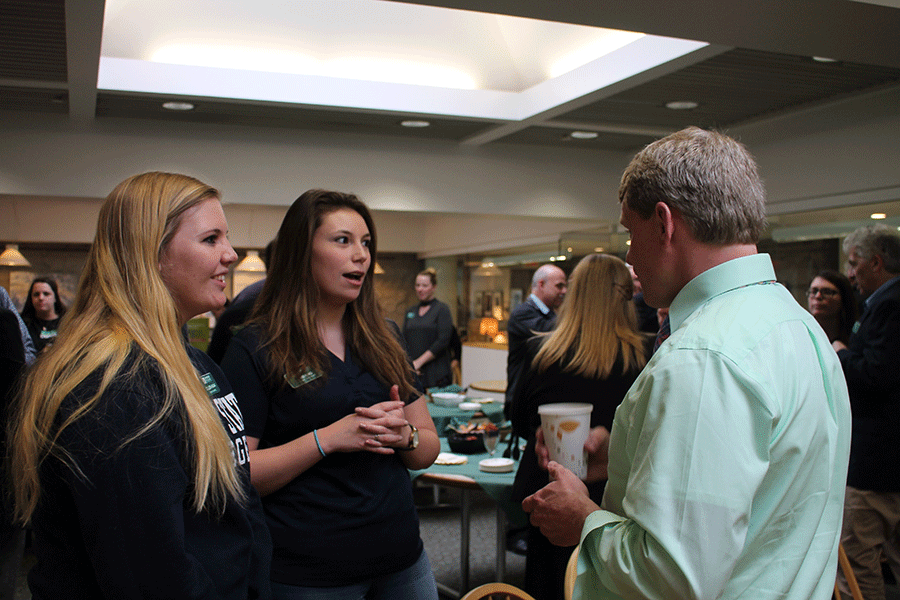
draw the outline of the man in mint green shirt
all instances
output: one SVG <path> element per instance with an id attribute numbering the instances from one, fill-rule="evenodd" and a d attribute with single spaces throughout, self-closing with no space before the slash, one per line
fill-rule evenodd
<path id="1" fill-rule="evenodd" d="M 770 257 L 756 253 L 756 243 L 765 224 L 763 188 L 753 159 L 742 145 L 721 134 L 690 128 L 653 143 L 637 155 L 624 174 L 619 192 L 623 223 L 633 237 L 627 258 L 642 282 L 648 305 L 669 308 L 671 335 L 656 352 L 617 411 L 611 434 L 595 429 L 586 445 L 592 453 L 589 478 L 609 475 L 601 509 L 591 502 L 581 481 L 558 464 L 550 463 L 551 484 L 522 503 L 532 520 L 552 542 L 567 546 L 581 541 L 574 598 L 733 599 L 826 600 L 833 592 L 849 450 L 850 416 L 847 387 L 837 358 L 820 326 L 776 280 Z"/>

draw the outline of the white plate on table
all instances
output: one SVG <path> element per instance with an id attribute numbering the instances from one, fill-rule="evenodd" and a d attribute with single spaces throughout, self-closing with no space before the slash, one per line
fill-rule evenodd
<path id="1" fill-rule="evenodd" d="M 474 402 L 463 402 L 458 405 L 458 409 L 465 411 L 475 411 L 481 409 L 481 404 Z"/>
<path id="2" fill-rule="evenodd" d="M 431 394 L 433 402 L 438 406 L 451 407 L 459 405 L 465 398 L 465 394 L 440 392 Z"/>
<path id="3" fill-rule="evenodd" d="M 481 471 L 495 473 L 504 473 L 511 472 L 514 467 L 514 460 L 507 458 L 498 457 L 494 458 L 490 458 L 484 459 L 479 462 L 479 468 Z"/>

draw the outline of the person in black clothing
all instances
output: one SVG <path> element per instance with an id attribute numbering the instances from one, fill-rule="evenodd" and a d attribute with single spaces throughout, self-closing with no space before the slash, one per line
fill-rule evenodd
<path id="1" fill-rule="evenodd" d="M 240 328 L 248 317 L 265 282 L 265 278 L 244 288 L 225 309 L 223 313 L 217 318 L 206 353 L 217 363 L 221 363 L 228 345 L 235 331 Z M 274 239 L 266 245 L 261 258 L 264 264 L 268 267 L 274 244 Z"/>
<path id="2" fill-rule="evenodd" d="M 378 239 L 369 209 L 355 195 L 323 190 L 308 190 L 291 205 L 280 228 L 266 282 L 247 325 L 233 337 L 221 365 L 234 385 L 247 427 L 253 483 L 260 492 L 273 540 L 272 586 L 275 599 L 345 598 L 438 600 L 432 570 L 420 536 L 409 471 L 430 466 L 440 450 L 439 439 L 405 351 L 377 304 L 373 284 Z"/>
<path id="3" fill-rule="evenodd" d="M 866 299 L 862 313 L 847 345 L 838 340 L 832 342 L 846 377 L 852 411 L 852 434 L 841 540 L 864 597 L 876 599 L 885 597 L 882 558 L 887 559 L 895 577 L 900 576 L 897 552 L 900 546 L 900 447 L 896 439 L 900 433 L 900 237 L 896 230 L 882 225 L 861 227 L 844 239 L 844 250 L 848 255 L 849 279 Z M 841 573 L 838 584 L 848 594 L 846 580 Z"/>
<path id="4" fill-rule="evenodd" d="M 403 332 L 408 352 L 414 367 L 426 388 L 448 386 L 452 381 L 451 358 L 450 346 L 454 327 L 449 306 L 434 297 L 437 278 L 435 269 L 429 267 L 418 274 L 415 281 L 415 288 L 419 303 L 406 311 L 403 327 Z"/>
<path id="5" fill-rule="evenodd" d="M 632 298 L 632 283 L 626 264 L 619 258 L 603 254 L 591 254 L 582 259 L 573 271 L 566 301 L 561 308 L 555 329 L 528 340 L 525 364 L 515 390 L 511 417 L 515 430 L 525 432 L 527 444 L 516 474 L 512 500 L 520 502 L 549 483 L 549 474 L 540 468 L 535 450 L 537 436 L 541 434 L 538 407 L 543 404 L 558 402 L 580 402 L 592 404 L 591 426 L 611 429 L 615 411 L 646 362 L 652 338 L 638 331 Z M 534 525 L 528 524 L 525 588 L 533 596 L 546 600 L 562 600 L 565 568 L 574 548 L 554 546 Z M 602 499 L 605 481 L 588 484 L 591 498 L 598 502 Z"/>
<path id="6" fill-rule="evenodd" d="M 8 310 L 14 314 L 20 331 L 20 337 L 24 347 L 25 361 L 26 365 L 30 365 L 34 360 L 36 356 L 36 351 L 27 327 L 21 317 L 14 303 L 5 288 L 0 285 L 0 309 Z"/>
<path id="7" fill-rule="evenodd" d="M 657 309 L 646 304 L 643 293 L 641 284 L 639 279 L 635 273 L 632 265 L 628 264 L 628 268 L 632 278 L 634 288 L 633 301 L 636 309 L 638 326 L 639 330 L 648 333 L 656 334 L 659 330 L 659 322 Z"/>
<path id="8" fill-rule="evenodd" d="M 97 230 L 73 307 L 55 344 L 43 352 L 29 372 L 13 422 L 10 447 L 17 519 L 32 526 L 36 563 L 27 577 L 33 599 L 270 599 L 269 571 L 271 543 L 258 496 L 250 484 L 249 459 L 241 413 L 227 380 L 208 356 L 184 343 L 180 328 L 192 317 L 222 305 L 228 265 L 236 259 L 217 191 L 191 177 L 165 173 L 147 173 L 129 178 L 116 187 L 101 207 Z"/>
<path id="9" fill-rule="evenodd" d="M 507 370 L 507 385 L 504 408 L 505 417 L 509 420 L 513 399 L 513 391 L 521 371 L 526 351 L 525 342 L 536 333 L 551 331 L 556 321 L 556 311 L 562 304 L 567 288 L 567 279 L 565 273 L 558 266 L 547 264 L 538 268 L 532 277 L 531 292 L 528 298 L 511 312 L 507 323 L 508 343 Z M 524 434 L 514 432 L 518 437 Z"/>
<path id="10" fill-rule="evenodd" d="M 25 358 L 24 345 L 20 334 L 18 315 L 14 312 L 0 307 L 0 412 L 2 416 L 0 428 L 0 457 L 6 458 L 6 423 L 8 423 L 8 409 L 21 374 L 25 367 Z M 0 598 L 13 598 L 15 590 L 25 543 L 25 530 L 13 522 L 9 494 L 9 479 L 5 470 L 6 465 L 2 464 L 0 492 Z"/>
<path id="11" fill-rule="evenodd" d="M 21 316 L 27 327 L 37 352 L 54 342 L 58 333 L 59 323 L 67 309 L 60 300 L 56 280 L 46 277 L 39 277 L 32 280 Z"/>

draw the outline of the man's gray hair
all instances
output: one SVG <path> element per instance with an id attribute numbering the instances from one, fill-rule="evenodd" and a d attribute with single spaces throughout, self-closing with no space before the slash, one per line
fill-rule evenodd
<path id="1" fill-rule="evenodd" d="M 895 229 L 882 224 L 875 224 L 858 228 L 846 237 L 843 243 L 844 252 L 848 254 L 853 250 L 864 260 L 870 260 L 876 255 L 881 256 L 884 263 L 884 268 L 887 272 L 896 274 L 900 273 L 900 233 Z"/>
<path id="2" fill-rule="evenodd" d="M 766 226 L 765 209 L 765 192 L 754 159 L 742 144 L 723 134 L 694 127 L 689 127 L 650 144 L 635 156 L 623 174 L 619 190 L 619 199 L 643 219 L 649 218 L 658 202 L 662 202 L 681 215 L 696 239 L 703 243 L 721 245 L 757 243 Z"/>

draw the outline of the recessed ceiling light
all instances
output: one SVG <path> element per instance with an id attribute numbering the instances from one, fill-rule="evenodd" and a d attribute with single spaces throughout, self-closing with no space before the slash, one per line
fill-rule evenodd
<path id="1" fill-rule="evenodd" d="M 885 219 L 887 215 L 884 213 L 871 213 L 870 218 L 874 220 L 878 220 Z"/>
<path id="2" fill-rule="evenodd" d="M 690 110 L 698 107 L 700 105 L 696 102 L 692 101 L 673 101 L 665 104 L 666 108 L 673 110 Z"/>
<path id="3" fill-rule="evenodd" d="M 569 136 L 575 139 L 594 139 L 598 137 L 598 132 L 582 131 L 573 131 Z"/>
<path id="4" fill-rule="evenodd" d="M 195 108 L 194 104 L 188 102 L 171 101 L 161 104 L 164 109 L 175 111 L 189 111 Z"/>
<path id="5" fill-rule="evenodd" d="M 416 128 L 422 128 L 430 126 L 430 122 L 423 120 L 405 120 L 400 123 L 403 127 Z"/>
<path id="6" fill-rule="evenodd" d="M 824 63 L 834 63 L 839 61 L 836 59 L 818 56 L 812 56 L 812 59 L 817 62 Z"/>
<path id="7" fill-rule="evenodd" d="M 602 247 L 595 247 L 593 252 L 600 253 L 604 251 L 604 248 Z"/>

